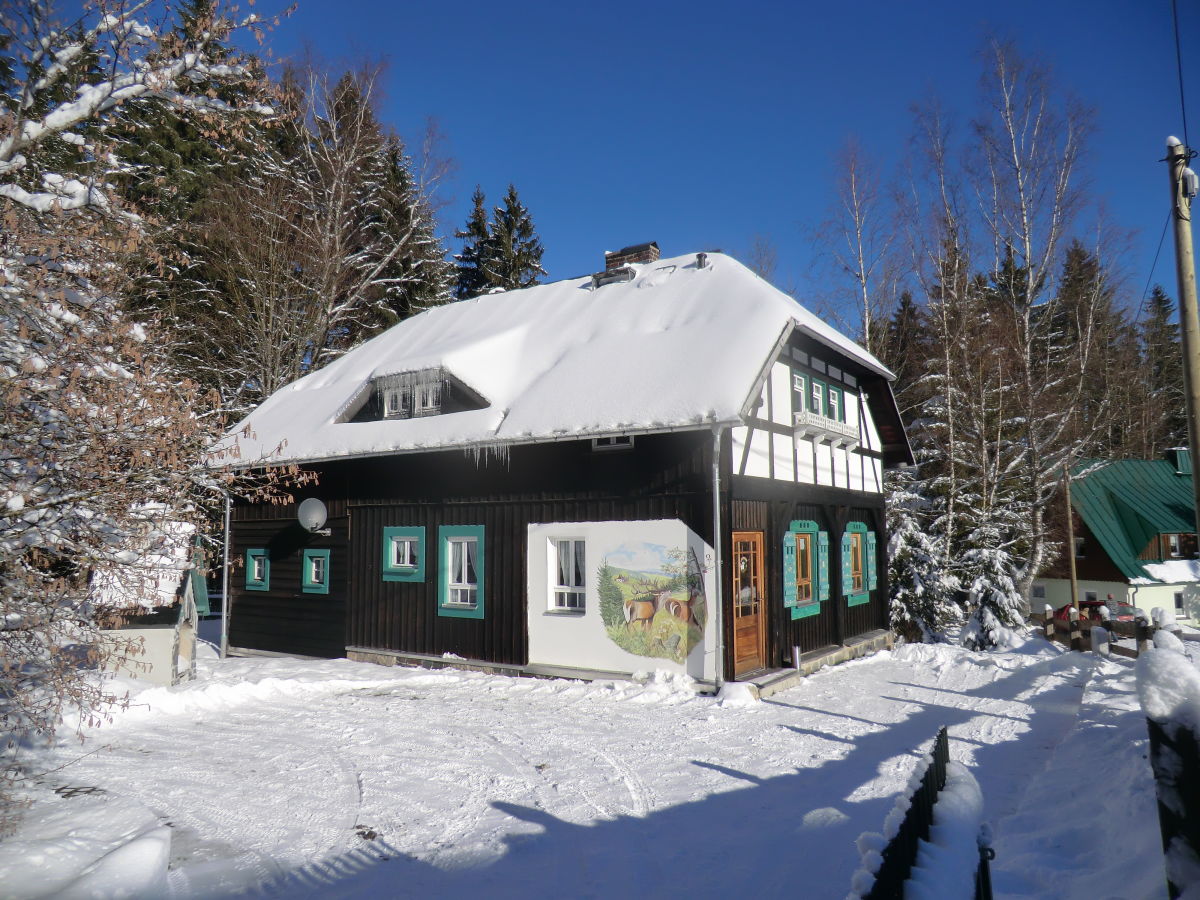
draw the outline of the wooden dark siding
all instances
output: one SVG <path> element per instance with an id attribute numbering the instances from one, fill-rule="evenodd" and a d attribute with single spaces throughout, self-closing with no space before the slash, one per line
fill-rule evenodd
<path id="1" fill-rule="evenodd" d="M 769 615 L 767 642 L 767 659 L 770 667 L 791 666 L 793 645 L 807 652 L 843 642 L 887 625 L 886 538 L 883 531 L 882 496 L 817 486 L 732 476 L 729 502 L 730 530 L 761 530 L 765 533 Z M 782 540 L 791 520 L 815 520 L 829 535 L 829 598 L 818 615 L 794 620 L 783 605 Z M 847 522 L 862 521 L 876 534 L 877 560 L 877 586 L 868 603 L 853 607 L 847 605 L 841 587 L 840 541 Z M 727 615 L 727 629 L 733 626 Z"/>
<path id="2" fill-rule="evenodd" d="M 257 508 L 271 518 L 237 522 L 234 527 L 235 568 L 230 576 L 231 610 L 229 644 L 233 646 L 320 657 L 339 657 L 344 655 L 344 642 L 348 568 L 347 541 L 348 520 L 345 515 L 329 518 L 330 536 L 308 534 L 295 521 L 295 509 L 293 505 Z M 301 586 L 303 553 L 304 549 L 329 549 L 330 594 L 305 593 Z M 267 548 L 270 562 L 269 591 L 245 590 L 244 555 L 247 548 Z"/>
<path id="3" fill-rule="evenodd" d="M 348 513 L 349 578 L 344 587 L 345 615 L 336 656 L 350 646 L 429 654 L 451 652 L 468 658 L 519 664 L 528 662 L 526 619 L 526 536 L 529 523 L 555 522 L 681 519 L 704 540 L 712 542 L 712 513 L 709 499 L 711 432 L 638 436 L 633 450 L 593 451 L 589 440 L 516 447 L 506 456 L 485 456 L 477 460 L 459 451 L 408 455 L 327 464 L 319 469 L 319 487 L 299 494 L 322 496 L 333 510 L 335 502 Z M 438 616 L 437 532 L 440 525 L 481 525 L 485 527 L 484 619 Z M 383 582 L 380 565 L 383 526 L 420 525 L 426 529 L 425 580 L 421 583 Z M 273 609 L 259 598 L 242 607 L 249 619 L 236 633 L 249 643 L 230 642 L 237 646 L 300 651 L 300 629 L 284 626 L 268 637 Z M 245 507 L 234 510 L 234 553 L 244 553 L 248 538 L 293 529 L 294 507 Z"/>

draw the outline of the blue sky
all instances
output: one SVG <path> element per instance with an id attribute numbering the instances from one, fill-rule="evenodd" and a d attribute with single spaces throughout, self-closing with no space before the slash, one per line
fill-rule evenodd
<path id="1" fill-rule="evenodd" d="M 716 248 L 746 258 L 757 234 L 771 240 L 780 256 L 775 282 L 805 297 L 828 297 L 834 289 L 817 257 L 812 236 L 833 204 L 838 151 L 850 135 L 857 136 L 871 164 L 887 177 L 908 152 L 912 104 L 937 95 L 965 126 L 977 107 L 981 46 L 989 33 L 1014 40 L 1021 51 L 1049 63 L 1058 84 L 1095 110 L 1097 126 L 1085 167 L 1092 197 L 1132 239 L 1124 261 L 1128 292 L 1136 303 L 1145 284 L 1167 213 L 1166 136 L 1183 135 L 1170 0 L 943 2 L 604 2 L 457 3 L 304 0 L 270 40 L 277 55 L 301 54 L 306 45 L 333 68 L 366 58 L 388 62 L 382 118 L 404 136 L 416 135 L 429 114 L 440 120 L 458 171 L 445 189 L 444 233 L 463 224 L 476 182 L 494 204 L 511 180 L 530 209 L 546 249 L 544 264 L 553 280 L 600 269 L 604 250 L 656 239 L 666 255 Z M 1200 145 L 1200 2 L 1178 0 L 1191 141 Z M 1170 235 L 1153 276 L 1175 294 Z"/>

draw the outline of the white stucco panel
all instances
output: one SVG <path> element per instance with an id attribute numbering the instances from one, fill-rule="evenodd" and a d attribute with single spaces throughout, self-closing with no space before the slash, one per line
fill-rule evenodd
<path id="1" fill-rule="evenodd" d="M 708 681 L 715 680 L 717 668 L 716 632 L 717 598 L 713 550 L 679 519 L 661 520 L 529 524 L 527 545 L 529 662 L 533 665 L 551 665 L 626 674 L 661 669 Z M 557 540 L 583 541 L 584 549 L 585 600 L 583 610 L 555 608 L 555 585 L 558 579 Z"/>
<path id="2" fill-rule="evenodd" d="M 791 372 L 789 365 L 776 361 L 772 366 L 770 379 L 772 400 L 770 415 L 770 421 L 788 427 L 792 427 L 792 403 Z"/>

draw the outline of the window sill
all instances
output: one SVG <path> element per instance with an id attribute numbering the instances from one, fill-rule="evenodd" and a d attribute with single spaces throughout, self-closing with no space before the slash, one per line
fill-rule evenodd
<path id="1" fill-rule="evenodd" d="M 586 609 L 560 608 L 551 608 L 546 610 L 543 615 L 552 616 L 581 617 L 586 614 Z"/>
<path id="2" fill-rule="evenodd" d="M 853 593 L 847 597 L 847 606 L 856 606 L 865 604 L 869 602 L 870 596 L 868 592 Z"/>

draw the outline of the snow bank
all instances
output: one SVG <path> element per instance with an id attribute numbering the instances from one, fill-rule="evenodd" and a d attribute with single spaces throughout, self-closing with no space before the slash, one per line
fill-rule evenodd
<path id="1" fill-rule="evenodd" d="M 1180 723 L 1200 735 L 1200 673 L 1185 656 L 1170 649 L 1154 648 L 1140 655 L 1137 660 L 1137 687 L 1142 709 L 1149 718 L 1161 724 Z"/>
<path id="2" fill-rule="evenodd" d="M 167 871 L 171 843 L 170 830 L 155 813 L 138 803 L 89 788 L 62 789 L 53 802 L 42 802 L 34 813 L 26 815 L 19 833 L 0 843 L 0 896 L 32 898 L 159 897 L 167 895 Z"/>
<path id="3" fill-rule="evenodd" d="M 954 760 L 947 763 L 947 780 L 944 788 L 938 795 L 929 842 L 921 842 L 916 863 L 905 888 L 905 900 L 945 900 L 949 898 L 967 898 L 973 896 L 974 878 L 979 861 L 978 842 L 982 829 L 983 798 L 978 783 L 966 767 Z"/>
<path id="4" fill-rule="evenodd" d="M 1170 560 L 1159 563 L 1147 563 L 1143 565 L 1144 570 L 1154 579 L 1166 584 L 1179 584 L 1200 581 L 1200 560 Z"/>

